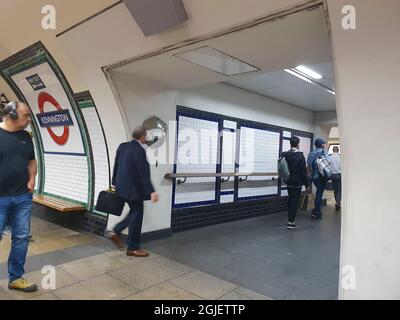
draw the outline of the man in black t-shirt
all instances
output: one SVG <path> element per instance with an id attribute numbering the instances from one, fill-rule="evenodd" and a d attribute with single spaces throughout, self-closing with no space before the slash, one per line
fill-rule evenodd
<path id="1" fill-rule="evenodd" d="M 8 262 L 9 284 L 9 289 L 18 290 L 25 292 L 33 292 L 37 290 L 37 285 L 30 283 L 22 277 L 25 272 L 24 268 L 29 242 L 31 213 L 32 205 L 32 194 L 34 190 L 37 167 L 32 139 L 29 133 L 24 130 L 28 127 L 31 122 L 31 113 L 29 108 L 24 103 L 16 102 L 11 102 L 4 107 L 4 116 L 3 121 L 0 125 L 0 236 L 8 222 L 11 226 L 12 238 L 12 244 Z"/>

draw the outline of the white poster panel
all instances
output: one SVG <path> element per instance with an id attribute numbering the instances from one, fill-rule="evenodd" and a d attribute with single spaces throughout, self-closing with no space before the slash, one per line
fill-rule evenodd
<path id="1" fill-rule="evenodd" d="M 299 149 L 302 153 L 303 152 L 305 159 L 307 160 L 309 153 L 310 155 L 311 143 L 311 138 L 301 137 L 299 137 L 300 140 Z"/>
<path id="2" fill-rule="evenodd" d="M 34 115 L 34 120 L 38 125 L 42 139 L 45 153 L 77 154 L 84 156 L 85 152 L 78 123 L 67 96 L 61 84 L 56 75 L 47 62 L 41 64 L 13 76 L 12 79 L 24 95 L 30 106 Z M 38 121 L 40 116 L 43 121 Z"/>
<path id="3" fill-rule="evenodd" d="M 280 145 L 280 133 L 245 127 L 241 127 L 241 134 L 240 155 L 239 164 L 239 172 L 243 174 L 250 165 L 246 162 L 252 159 L 253 173 L 275 173 L 277 170 L 277 162 L 279 157 Z M 245 181 L 239 184 L 238 198 L 271 195 L 278 194 L 278 185 L 275 183 L 271 183 L 271 177 L 257 177 L 251 176 Z M 279 176 L 275 176 L 276 180 Z M 252 156 L 248 157 L 250 153 Z"/>
<path id="4" fill-rule="evenodd" d="M 287 152 L 287 151 L 291 150 L 291 148 L 290 141 L 288 140 L 283 140 L 282 144 L 283 144 L 282 150 L 283 152 Z"/>
<path id="5" fill-rule="evenodd" d="M 217 169 L 218 153 L 218 122 L 199 119 L 190 117 L 180 116 L 179 119 L 177 153 L 177 164 L 176 173 L 204 173 L 215 174 Z M 215 201 L 216 193 L 216 177 L 203 177 L 201 178 L 187 178 L 184 184 L 176 184 L 175 200 L 175 204 L 182 204 Z"/>

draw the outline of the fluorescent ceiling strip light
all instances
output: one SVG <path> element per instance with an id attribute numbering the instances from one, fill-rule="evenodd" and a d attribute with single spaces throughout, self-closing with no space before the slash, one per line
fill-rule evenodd
<path id="1" fill-rule="evenodd" d="M 208 46 L 202 47 L 175 54 L 174 56 L 203 67 L 226 76 L 230 76 L 240 74 L 257 71 L 261 70 L 253 66 L 238 59 L 228 55 L 220 51 Z"/>
<path id="2" fill-rule="evenodd" d="M 286 72 L 291 74 L 311 84 L 313 84 L 313 82 L 309 79 L 302 75 L 290 69 L 285 69 Z"/>
<path id="3" fill-rule="evenodd" d="M 304 66 L 300 65 L 301 66 L 297 66 L 296 69 L 307 76 L 308 76 L 316 80 L 324 79 L 323 78 L 323 76 L 312 70 Z"/>
<path id="4" fill-rule="evenodd" d="M 315 86 L 319 86 L 320 87 L 324 90 L 328 92 L 333 95 L 336 95 L 336 92 L 333 90 L 324 86 L 304 76 L 296 71 L 296 69 L 284 69 L 284 71 L 306 82 Z"/>

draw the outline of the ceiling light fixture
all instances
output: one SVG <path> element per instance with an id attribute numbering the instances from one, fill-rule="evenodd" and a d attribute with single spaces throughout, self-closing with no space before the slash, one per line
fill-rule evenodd
<path id="1" fill-rule="evenodd" d="M 296 70 L 298 69 L 284 69 L 284 71 L 306 82 L 315 86 L 319 86 L 320 87 L 324 90 L 328 92 L 333 95 L 336 95 L 336 92 L 333 90 L 323 85 L 312 80 L 301 74 Z"/>
<path id="2" fill-rule="evenodd" d="M 250 72 L 259 71 L 260 69 L 253 66 L 238 59 L 226 54 L 220 51 L 208 46 L 204 46 L 199 48 L 175 54 L 174 56 L 185 60 L 213 71 L 222 74 L 226 76 L 231 76 Z"/>
<path id="3" fill-rule="evenodd" d="M 296 72 L 291 69 L 285 69 L 284 71 L 293 75 L 296 77 L 300 78 L 300 79 L 305 81 L 311 84 L 313 84 L 313 82 L 309 79 L 302 75 Z"/>
<path id="4" fill-rule="evenodd" d="M 323 76 L 316 72 L 304 66 L 300 65 L 301 66 L 297 66 L 296 69 L 307 76 L 308 76 L 316 80 L 319 80 L 324 78 Z"/>

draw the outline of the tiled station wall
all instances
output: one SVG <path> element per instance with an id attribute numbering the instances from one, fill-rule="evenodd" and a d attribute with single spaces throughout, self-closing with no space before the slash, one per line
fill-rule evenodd
<path id="1" fill-rule="evenodd" d="M 279 127 L 264 123 L 255 122 L 178 106 L 177 111 L 177 143 L 175 173 L 230 173 L 234 172 L 243 173 L 277 172 L 277 161 L 281 152 L 289 149 L 288 141 L 293 134 L 301 138 L 301 148 L 306 157 L 310 151 L 313 134 L 292 129 Z M 216 178 L 212 177 L 198 178 L 188 178 L 183 183 L 179 183 L 177 178 L 173 187 L 172 220 L 172 228 L 174 232 L 230 221 L 283 211 L 287 208 L 287 192 L 277 176 L 271 177 L 243 177 L 242 181 L 238 178 Z"/>

